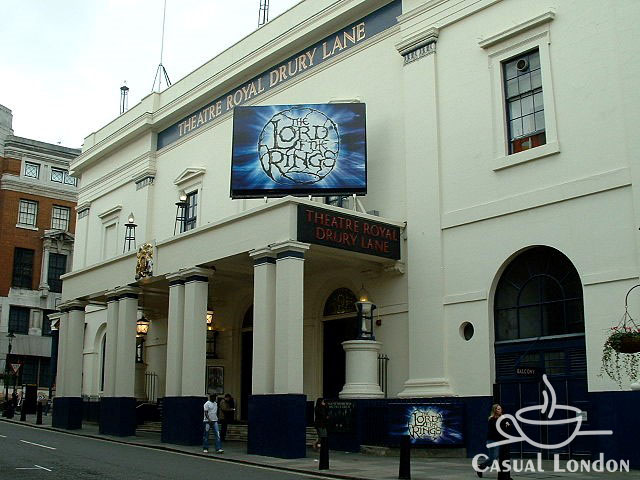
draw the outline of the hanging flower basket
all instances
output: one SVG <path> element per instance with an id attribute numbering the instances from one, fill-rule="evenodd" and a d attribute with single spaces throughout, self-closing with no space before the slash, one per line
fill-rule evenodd
<path id="1" fill-rule="evenodd" d="M 629 290 L 625 298 L 625 311 L 617 326 L 611 328 L 603 347 L 601 372 L 600 377 L 604 374 L 616 382 L 622 389 L 623 383 L 623 378 L 628 377 L 632 382 L 637 382 L 640 372 L 640 328 L 635 322 L 628 312 L 628 298 L 629 294 L 632 290 L 640 285 L 636 285 Z"/>

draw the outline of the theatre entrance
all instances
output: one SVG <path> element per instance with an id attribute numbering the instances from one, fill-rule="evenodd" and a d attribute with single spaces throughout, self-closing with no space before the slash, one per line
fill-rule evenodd
<path id="1" fill-rule="evenodd" d="M 357 337 L 358 331 L 355 303 L 357 299 L 354 293 L 349 288 L 339 288 L 330 295 L 325 303 L 323 314 L 324 318 L 323 325 L 323 398 L 337 398 L 345 383 L 345 353 L 342 345 L 343 341 L 353 340 Z"/>

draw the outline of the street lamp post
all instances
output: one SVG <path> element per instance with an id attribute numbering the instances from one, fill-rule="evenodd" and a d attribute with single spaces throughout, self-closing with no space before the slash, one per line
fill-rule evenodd
<path id="1" fill-rule="evenodd" d="M 12 347 L 12 341 L 15 336 L 13 332 L 9 332 L 6 338 L 8 338 L 8 348 L 5 360 L 5 368 L 4 379 L 5 393 L 4 397 L 5 405 L 5 413 L 8 406 L 7 400 L 9 395 L 8 391 L 9 361 L 9 356 L 11 355 Z M 15 385 L 14 388 L 15 390 Z"/>

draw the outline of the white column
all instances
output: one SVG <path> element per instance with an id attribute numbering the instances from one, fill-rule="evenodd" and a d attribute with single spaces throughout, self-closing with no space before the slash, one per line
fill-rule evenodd
<path id="1" fill-rule="evenodd" d="M 184 271 L 185 284 L 184 289 L 184 335 L 182 369 L 182 396 L 203 396 L 205 392 L 206 360 L 206 316 L 208 301 L 209 270 L 198 268 L 193 268 Z"/>
<path id="2" fill-rule="evenodd" d="M 119 303 L 114 291 L 107 295 L 107 322 L 104 367 L 105 371 L 104 392 L 104 397 L 114 397 L 115 393 L 117 362 L 117 340 L 119 309 Z"/>
<path id="3" fill-rule="evenodd" d="M 64 360 L 64 397 L 81 397 L 82 393 L 82 375 L 84 336 L 85 314 L 85 303 L 75 301 L 66 303 L 64 308 L 68 310 L 66 334 Z"/>
<path id="4" fill-rule="evenodd" d="M 58 335 L 58 352 L 56 380 L 56 390 L 55 397 L 61 397 L 65 396 L 65 357 L 67 349 L 66 346 L 66 341 L 68 329 L 68 312 L 60 312 L 58 327 L 59 332 Z"/>
<path id="5" fill-rule="evenodd" d="M 303 394 L 303 336 L 304 252 L 310 248 L 308 244 L 293 241 L 289 241 L 272 246 L 272 250 L 276 253 L 276 301 L 275 346 L 274 393 L 286 393 Z"/>
<path id="6" fill-rule="evenodd" d="M 412 397 L 446 396 L 452 394 L 446 372 L 446 360 L 444 348 L 443 269 L 443 253 L 442 249 L 438 115 L 436 72 L 436 50 L 437 30 L 430 29 L 422 32 L 420 38 L 414 32 L 396 47 L 406 60 L 403 70 L 405 122 L 404 126 L 407 185 L 407 235 L 407 254 L 410 264 L 408 271 L 408 293 L 409 377 L 399 397 Z"/>
<path id="7" fill-rule="evenodd" d="M 166 386 L 165 395 L 169 397 L 181 396 L 182 387 L 182 366 L 184 331 L 184 281 L 180 273 L 166 276 L 169 283 L 169 300 L 168 315 L 167 338 L 167 349 Z"/>
<path id="8" fill-rule="evenodd" d="M 274 392 L 275 343 L 276 295 L 276 262 L 275 255 L 269 248 L 265 248 L 249 252 L 254 261 L 253 347 L 252 372 L 252 394 L 266 394 Z"/>
<path id="9" fill-rule="evenodd" d="M 136 333 L 136 327 L 138 303 L 138 289 L 126 287 L 121 289 L 116 290 L 118 297 L 118 311 L 117 348 L 116 368 L 115 397 L 134 397 L 135 373 Z"/>
<path id="10" fill-rule="evenodd" d="M 348 399 L 363 398 L 383 398 L 384 394 L 381 389 L 378 383 L 378 355 L 382 346 L 381 342 L 366 340 L 351 340 L 342 343 L 346 357 L 346 369 L 345 384 L 342 390 L 339 394 L 340 398 Z"/>
<path id="11" fill-rule="evenodd" d="M 41 269 L 41 277 L 40 282 L 39 289 L 49 289 L 48 282 L 48 272 L 49 258 L 50 254 L 49 245 L 45 243 L 43 254 Z"/>

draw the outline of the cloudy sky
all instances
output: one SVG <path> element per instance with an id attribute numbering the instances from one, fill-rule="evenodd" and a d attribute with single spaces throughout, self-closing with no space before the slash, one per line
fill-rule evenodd
<path id="1" fill-rule="evenodd" d="M 129 108 L 151 92 L 160 57 L 164 0 L 0 0 L 0 37 L 3 41 L 0 57 L 0 103 L 12 110 L 14 135 L 80 148 L 85 136 L 98 129 L 119 114 L 120 87 L 125 80 L 129 89 Z M 177 81 L 257 28 L 260 0 L 167 0 L 163 63 L 172 82 Z M 270 0 L 270 20 L 290 8 L 301 0 Z"/>

